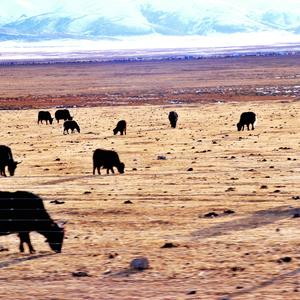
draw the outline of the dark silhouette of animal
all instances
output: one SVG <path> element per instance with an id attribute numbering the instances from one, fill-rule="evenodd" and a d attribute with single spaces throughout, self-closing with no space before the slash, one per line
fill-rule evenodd
<path id="1" fill-rule="evenodd" d="M 118 156 L 117 152 L 116 152 L 112 150 L 96 149 L 93 154 L 93 174 L 95 175 L 96 168 L 100 176 L 100 168 L 102 167 L 106 169 L 107 169 L 107 174 L 109 174 L 109 169 L 113 174 L 114 172 L 113 167 L 116 167 L 119 173 L 124 173 L 125 166 L 124 163 L 120 162 L 119 156 Z"/>
<path id="2" fill-rule="evenodd" d="M 55 112 L 55 118 L 57 121 L 58 124 L 60 119 L 61 121 L 61 119 L 65 121 L 68 120 L 72 120 L 73 118 L 73 116 L 72 118 L 68 109 L 60 109 Z"/>
<path id="3" fill-rule="evenodd" d="M 5 168 L 7 165 L 10 176 L 13 176 L 17 167 L 18 164 L 22 162 L 18 162 L 14 161 L 11 149 L 10 147 L 4 145 L 0 145 L 0 175 L 6 177 Z"/>
<path id="4" fill-rule="evenodd" d="M 170 111 L 168 117 L 172 128 L 176 128 L 177 121 L 178 119 L 178 115 L 175 111 L 171 111 L 171 113 Z"/>
<path id="5" fill-rule="evenodd" d="M 21 252 L 24 252 L 24 243 L 28 245 L 30 253 L 34 253 L 35 251 L 30 240 L 30 232 L 35 231 L 45 236 L 51 249 L 56 252 L 61 252 L 64 235 L 64 229 L 58 226 L 51 218 L 45 209 L 42 199 L 38 196 L 32 193 L 24 191 L 10 192 L 0 191 L 0 235 L 7 235 L 17 233 L 20 239 L 20 244 L 19 248 Z"/>
<path id="6" fill-rule="evenodd" d="M 254 130 L 254 128 L 256 121 L 256 114 L 252 112 L 243 112 L 240 117 L 240 120 L 238 124 L 237 122 L 237 127 L 238 131 L 244 130 L 244 126 L 246 125 L 248 130 L 250 129 L 249 127 L 250 123 L 252 126 L 252 130 Z"/>
<path id="7" fill-rule="evenodd" d="M 51 123 L 52 125 L 54 118 L 52 118 L 50 112 L 48 111 L 39 111 L 38 116 L 38 125 L 41 121 L 41 124 L 43 124 L 43 120 L 44 122 L 45 120 L 47 125 L 49 120 L 50 125 Z"/>
<path id="8" fill-rule="evenodd" d="M 126 121 L 124 120 L 120 120 L 120 122 L 119 120 L 115 129 L 113 129 L 114 136 L 115 135 L 119 132 L 120 132 L 120 135 L 123 135 L 124 132 L 126 136 Z"/>
<path id="9" fill-rule="evenodd" d="M 68 120 L 66 121 L 65 121 L 63 126 L 64 126 L 63 134 L 64 132 L 64 134 L 69 133 L 69 128 L 73 134 L 74 130 L 77 130 L 78 133 L 80 133 L 80 128 L 77 122 L 73 120 Z"/>

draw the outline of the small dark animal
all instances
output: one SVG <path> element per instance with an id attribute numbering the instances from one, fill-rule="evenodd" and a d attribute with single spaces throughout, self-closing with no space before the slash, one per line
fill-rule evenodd
<path id="1" fill-rule="evenodd" d="M 64 122 L 64 128 L 63 133 L 66 134 L 67 132 L 67 135 L 70 128 L 72 133 L 73 133 L 75 129 L 76 129 L 79 134 L 80 132 L 80 128 L 77 122 L 73 120 L 68 120 Z"/>
<path id="2" fill-rule="evenodd" d="M 237 127 L 238 131 L 244 130 L 244 126 L 246 125 L 248 130 L 249 130 L 249 126 L 251 123 L 252 127 L 252 130 L 254 130 L 254 128 L 256 121 L 256 114 L 252 112 L 243 112 L 240 117 L 240 120 L 238 124 L 237 122 Z"/>
<path id="3" fill-rule="evenodd" d="M 68 109 L 60 109 L 55 112 L 55 118 L 57 121 L 58 124 L 60 119 L 61 121 L 61 119 L 65 121 L 68 120 L 72 120 L 73 118 L 73 116 L 72 118 Z"/>
<path id="4" fill-rule="evenodd" d="M 0 145 L 0 175 L 6 177 L 5 168 L 7 165 L 10 176 L 13 176 L 17 167 L 18 164 L 22 162 L 17 162 L 13 160 L 13 157 L 12 152 L 10 147 L 4 145 Z"/>
<path id="5" fill-rule="evenodd" d="M 51 249 L 56 252 L 61 252 L 64 235 L 64 229 L 58 226 L 51 218 L 45 209 L 41 198 L 34 194 L 26 191 L 8 192 L 0 191 L 0 235 L 7 235 L 17 233 L 20 239 L 20 244 L 19 248 L 21 252 L 24 252 L 24 242 L 28 245 L 30 253 L 34 253 L 35 251 L 31 243 L 29 234 L 31 231 L 35 231 L 45 236 Z"/>
<path id="6" fill-rule="evenodd" d="M 176 128 L 177 121 L 178 119 L 178 115 L 175 111 L 171 111 L 171 113 L 170 111 L 168 117 L 172 128 Z"/>
<path id="7" fill-rule="evenodd" d="M 100 168 L 102 167 L 106 169 L 107 169 L 107 174 L 109 174 L 109 169 L 113 174 L 114 172 L 113 167 L 117 168 L 119 173 L 124 173 L 124 169 L 125 167 L 124 163 L 120 162 L 119 156 L 118 156 L 117 152 L 111 150 L 97 149 L 96 149 L 93 154 L 93 173 L 95 176 L 95 170 L 97 169 L 99 175 L 100 173 Z"/>
<path id="8" fill-rule="evenodd" d="M 52 118 L 50 112 L 48 111 L 39 111 L 38 116 L 38 125 L 41 121 L 41 124 L 43 124 L 43 120 L 44 122 L 45 120 L 47 125 L 49 120 L 50 125 L 51 123 L 52 125 L 54 118 Z"/>
<path id="9" fill-rule="evenodd" d="M 119 120 L 115 129 L 113 129 L 114 136 L 115 135 L 119 132 L 120 132 L 120 135 L 123 135 L 124 132 L 126 136 L 126 121 L 124 120 L 120 120 L 120 122 Z"/>

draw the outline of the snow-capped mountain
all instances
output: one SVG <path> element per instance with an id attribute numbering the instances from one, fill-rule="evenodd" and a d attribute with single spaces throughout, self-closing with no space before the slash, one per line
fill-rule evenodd
<path id="1" fill-rule="evenodd" d="M 44 40 L 64 38 L 85 39 L 96 39 L 107 37 L 142 36 L 140 35 L 159 34 L 173 36 L 199 35 L 204 36 L 217 33 L 223 34 L 274 31 L 285 31 L 296 34 L 300 34 L 300 0 L 267 0 L 263 1 L 249 0 L 180 0 L 79 0 L 12 0 L 6 1 L 2 0 L 0 6 L 0 40 L 11 40 L 15 39 L 30 40 Z"/>

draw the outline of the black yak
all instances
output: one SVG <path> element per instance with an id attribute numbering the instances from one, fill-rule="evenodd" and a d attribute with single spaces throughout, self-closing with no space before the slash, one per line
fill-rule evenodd
<path id="1" fill-rule="evenodd" d="M 68 120 L 72 120 L 73 118 L 73 116 L 72 118 L 68 109 L 60 109 L 55 112 L 55 118 L 57 121 L 58 124 L 60 119 L 61 121 L 61 119 L 65 121 Z"/>
<path id="2" fill-rule="evenodd" d="M 7 165 L 10 176 L 13 176 L 17 167 L 17 165 L 21 162 L 17 162 L 13 160 L 13 157 L 12 152 L 10 147 L 4 145 L 0 145 L 0 175 L 6 177 L 5 168 Z"/>
<path id="3" fill-rule="evenodd" d="M 24 252 L 24 242 L 28 245 L 30 253 L 34 253 L 35 251 L 31 243 L 29 235 L 31 231 L 35 231 L 45 236 L 51 249 L 57 253 L 61 251 L 64 235 L 64 229 L 58 226 L 51 218 L 45 209 L 42 199 L 36 195 L 32 193 L 24 191 L 8 192 L 0 191 L 0 235 L 5 235 L 17 233 L 20 239 L 20 244 L 19 248 L 21 252 Z"/>
<path id="4" fill-rule="evenodd" d="M 178 115 L 175 111 L 171 111 L 171 113 L 170 111 L 168 117 L 172 128 L 176 128 L 177 121 L 178 119 Z"/>
<path id="5" fill-rule="evenodd" d="M 107 174 L 109 174 L 109 169 L 113 174 L 114 172 L 113 167 L 117 168 L 119 173 L 124 173 L 124 169 L 125 167 L 124 163 L 120 162 L 119 156 L 118 156 L 117 152 L 116 152 L 112 150 L 96 149 L 93 154 L 93 174 L 95 175 L 96 168 L 100 176 L 100 168 L 102 167 L 106 169 L 107 169 Z"/>
<path id="6" fill-rule="evenodd" d="M 80 128 L 77 122 L 73 120 L 67 120 L 68 121 L 65 121 L 63 126 L 64 126 L 63 134 L 64 132 L 64 134 L 69 133 L 69 129 L 71 129 L 72 134 L 73 133 L 75 129 L 76 129 L 79 134 L 80 132 Z"/>
<path id="7" fill-rule="evenodd" d="M 48 120 L 50 124 L 52 124 L 54 119 L 51 115 L 49 111 L 39 111 L 38 116 L 38 125 L 41 122 L 42 125 L 44 120 L 45 122 L 46 120 L 46 124 L 48 124 Z"/>
<path id="8" fill-rule="evenodd" d="M 252 130 L 254 130 L 254 128 L 256 121 L 256 114 L 252 112 L 243 112 L 240 117 L 240 120 L 238 124 L 237 122 L 237 127 L 238 131 L 244 130 L 244 126 L 246 125 L 248 130 L 249 130 L 249 126 L 251 123 L 252 127 Z"/>
<path id="9" fill-rule="evenodd" d="M 120 132 L 120 135 L 123 135 L 124 132 L 126 136 L 126 121 L 124 120 L 120 120 L 120 122 L 119 120 L 115 129 L 113 129 L 114 136 L 115 135 L 119 132 Z"/>

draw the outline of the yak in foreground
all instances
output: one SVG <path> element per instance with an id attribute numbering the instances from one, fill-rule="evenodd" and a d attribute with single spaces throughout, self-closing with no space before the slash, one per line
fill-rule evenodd
<path id="1" fill-rule="evenodd" d="M 119 132 L 120 132 L 120 135 L 123 135 L 124 132 L 126 136 L 126 126 L 127 128 L 126 121 L 124 120 L 120 120 L 120 122 L 119 120 L 115 129 L 113 129 L 114 136 L 115 135 Z"/>
<path id="2" fill-rule="evenodd" d="M 73 118 L 73 116 L 72 118 L 68 109 L 60 109 L 55 112 L 55 118 L 57 121 L 58 124 L 60 119 L 61 121 L 61 119 L 65 121 L 68 120 L 72 120 Z"/>
<path id="3" fill-rule="evenodd" d="M 10 147 L 4 145 L 0 145 L 0 175 L 6 177 L 5 168 L 8 167 L 8 169 L 10 176 L 13 176 L 17 167 L 17 165 L 21 162 L 17 162 L 13 160 L 13 157 L 12 152 Z"/>
<path id="4" fill-rule="evenodd" d="M 49 111 L 39 111 L 38 116 L 38 125 L 41 122 L 42 125 L 44 120 L 45 122 L 46 120 L 46 124 L 48 124 L 48 120 L 50 124 L 52 124 L 54 119 L 51 115 Z"/>
<path id="5" fill-rule="evenodd" d="M 73 134 L 74 130 L 77 130 L 78 133 L 80 133 L 80 128 L 77 122 L 73 120 L 68 120 L 66 121 L 65 121 L 63 126 L 64 126 L 63 134 L 69 133 L 69 128 Z"/>
<path id="6" fill-rule="evenodd" d="M 21 252 L 24 252 L 24 242 L 28 245 L 30 253 L 34 253 L 35 251 L 31 243 L 29 234 L 31 231 L 35 231 L 45 236 L 50 247 L 54 251 L 58 253 L 61 251 L 64 235 L 64 229 L 58 226 L 51 218 L 45 209 L 41 198 L 32 193 L 24 191 L 19 191 L 15 192 L 0 192 L 0 235 L 5 235 L 17 233 L 20 239 L 20 244 L 19 248 Z"/>
<path id="7" fill-rule="evenodd" d="M 170 111 L 168 117 L 172 128 L 176 128 L 177 121 L 178 119 L 178 115 L 175 111 L 171 111 L 171 113 Z"/>
<path id="8" fill-rule="evenodd" d="M 114 172 L 113 167 L 116 167 L 119 173 L 124 173 L 125 165 L 121 162 L 117 153 L 118 152 L 116 152 L 112 150 L 96 149 L 93 154 L 93 174 L 95 175 L 96 168 L 100 176 L 101 172 L 100 174 L 100 168 L 102 167 L 106 169 L 107 169 L 107 174 L 109 174 L 109 169 L 113 174 Z"/>
<path id="9" fill-rule="evenodd" d="M 250 123 L 252 126 L 252 130 L 254 130 L 254 128 L 256 121 L 256 114 L 253 112 L 243 112 L 240 117 L 240 120 L 238 124 L 237 122 L 237 127 L 238 131 L 244 130 L 244 126 L 246 125 L 248 130 L 250 129 L 249 127 Z"/>

